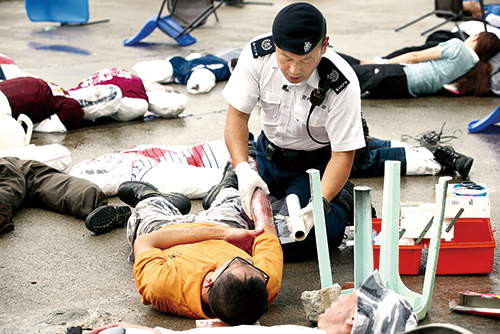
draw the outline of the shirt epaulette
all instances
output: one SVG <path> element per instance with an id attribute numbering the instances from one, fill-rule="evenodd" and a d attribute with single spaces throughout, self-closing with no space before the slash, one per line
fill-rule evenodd
<path id="1" fill-rule="evenodd" d="M 257 40 L 256 40 L 251 43 L 251 50 L 254 58 L 256 58 L 275 52 L 275 46 L 274 42 L 273 37 L 274 36 L 270 35 Z"/>
<path id="2" fill-rule="evenodd" d="M 323 82 L 328 79 L 330 79 L 331 83 L 330 87 L 338 94 L 345 88 L 347 87 L 350 82 L 345 76 L 331 60 L 323 56 L 317 68 L 318 69 L 318 73 L 320 77 L 320 87 L 323 87 Z"/>

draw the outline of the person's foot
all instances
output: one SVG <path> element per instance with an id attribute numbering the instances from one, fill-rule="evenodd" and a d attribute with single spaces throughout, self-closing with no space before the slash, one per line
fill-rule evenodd
<path id="1" fill-rule="evenodd" d="M 13 216 L 12 211 L 10 205 L 2 201 L 0 201 L 0 234 L 6 233 L 12 231 L 14 228 Z"/>
<path id="2" fill-rule="evenodd" d="M 205 210 L 209 208 L 221 190 L 228 187 L 232 187 L 238 190 L 238 183 L 237 176 L 230 162 L 227 162 L 223 172 L 223 176 L 219 184 L 213 186 L 207 193 L 204 197 L 202 201 L 202 205 Z"/>
<path id="3" fill-rule="evenodd" d="M 116 228 L 124 227 L 126 224 L 131 214 L 131 208 L 128 206 L 117 206 L 107 205 L 99 207 L 90 213 L 87 217 L 85 221 L 85 225 L 87 229 L 97 234 L 107 233 Z"/>
<path id="4" fill-rule="evenodd" d="M 441 164 L 446 167 L 450 168 L 457 171 L 462 177 L 462 178 L 467 179 L 474 160 L 473 158 L 464 155 L 456 152 L 453 147 L 449 146 L 442 146 L 437 146 L 427 148 L 434 154 L 435 159 Z"/>
<path id="5" fill-rule="evenodd" d="M 189 198 L 183 194 L 171 192 L 169 193 L 162 193 L 154 186 L 148 183 L 140 181 L 126 181 L 121 184 L 118 189 L 118 197 L 125 203 L 132 207 L 136 206 L 138 202 L 150 197 L 160 196 L 166 199 L 171 203 L 184 215 L 189 213 L 191 209 L 191 202 Z"/>

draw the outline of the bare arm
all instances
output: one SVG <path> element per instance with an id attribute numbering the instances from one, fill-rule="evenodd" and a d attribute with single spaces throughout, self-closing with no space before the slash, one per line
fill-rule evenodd
<path id="1" fill-rule="evenodd" d="M 248 122 L 250 115 L 239 111 L 229 104 L 224 131 L 225 142 L 230 154 L 232 160 L 233 166 L 237 166 L 241 162 L 248 161 L 248 139 L 249 133 Z"/>
<path id="2" fill-rule="evenodd" d="M 348 180 L 354 159 L 355 151 L 350 151 L 346 152 L 332 152 L 332 155 L 321 180 L 322 196 L 329 202 L 338 194 Z"/>
<path id="3" fill-rule="evenodd" d="M 441 50 L 439 45 L 438 45 L 431 48 L 419 51 L 409 52 L 405 54 L 389 59 L 384 63 L 389 64 L 399 64 L 404 63 L 411 64 L 423 62 L 431 60 L 436 60 L 441 58 Z"/>
<path id="4" fill-rule="evenodd" d="M 242 229 L 228 228 L 215 225 L 213 226 L 208 226 L 188 228 L 171 228 L 161 229 L 151 233 L 143 235 L 137 238 L 134 244 L 134 253 L 136 258 L 143 252 L 155 248 L 163 250 L 179 245 L 188 244 L 209 240 L 224 240 L 246 251 L 251 249 L 255 237 L 263 232 L 258 230 L 251 231 Z"/>
<path id="5" fill-rule="evenodd" d="M 264 191 L 260 188 L 256 188 L 253 194 L 252 199 L 252 206 L 253 214 L 255 225 L 255 229 L 258 230 L 262 229 L 265 232 L 277 235 L 275 227 L 274 222 L 271 205 L 268 197 Z"/>

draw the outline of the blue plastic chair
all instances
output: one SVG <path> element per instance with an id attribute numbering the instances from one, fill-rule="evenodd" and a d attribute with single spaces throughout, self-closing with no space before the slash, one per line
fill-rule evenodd
<path id="1" fill-rule="evenodd" d="M 194 3 L 190 6 L 195 6 L 200 5 L 200 13 L 189 21 L 189 22 L 183 19 L 181 15 L 177 13 L 177 8 L 189 8 L 187 7 L 178 7 L 180 0 L 164 0 L 161 7 L 158 15 L 151 16 L 146 22 L 141 30 L 131 37 L 124 40 L 123 43 L 126 46 L 130 46 L 139 42 L 151 34 L 157 26 L 162 31 L 174 39 L 181 46 L 188 46 L 198 41 L 189 33 L 204 23 L 208 16 L 212 14 L 216 15 L 215 12 L 227 0 L 222 0 L 216 5 L 214 5 L 213 0 L 207 0 L 203 2 Z M 163 10 L 168 1 L 169 15 L 162 15 Z M 184 25 L 182 25 L 173 18 L 175 17 Z"/>
<path id="2" fill-rule="evenodd" d="M 500 127 L 494 124 L 500 123 L 500 105 L 491 113 L 483 118 L 479 120 L 470 121 L 467 127 L 469 132 L 474 133 L 483 132 L 487 133 L 488 132 L 500 133 Z"/>
<path id="3" fill-rule="evenodd" d="M 25 0 L 25 6 L 28 17 L 32 22 L 59 22 L 63 25 L 73 24 L 84 25 L 106 22 L 110 20 L 104 20 L 89 22 L 89 7 L 88 0 Z"/>

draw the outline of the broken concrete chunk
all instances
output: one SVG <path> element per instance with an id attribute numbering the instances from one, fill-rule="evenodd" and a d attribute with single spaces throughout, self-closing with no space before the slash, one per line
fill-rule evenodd
<path id="1" fill-rule="evenodd" d="M 341 288 L 337 283 L 332 286 L 320 290 L 314 291 L 304 291 L 301 295 L 301 299 L 303 303 L 307 319 L 313 323 L 317 323 L 319 315 L 323 313 L 328 308 L 329 308 L 332 302 L 336 302 L 341 293 Z"/>

